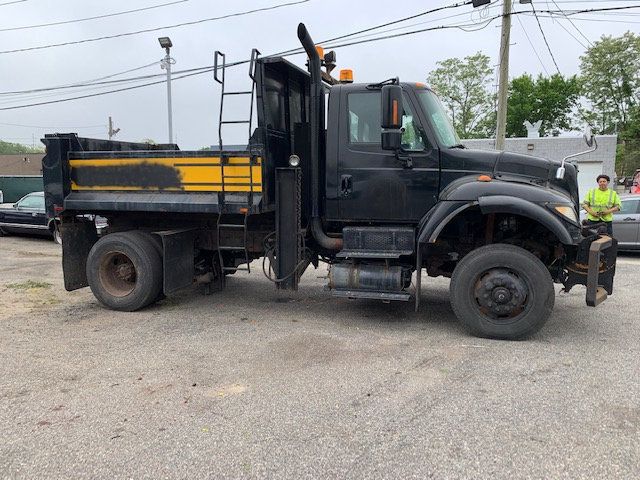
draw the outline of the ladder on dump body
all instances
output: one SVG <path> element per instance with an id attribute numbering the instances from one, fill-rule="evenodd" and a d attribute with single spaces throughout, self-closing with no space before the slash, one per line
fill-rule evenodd
<path id="1" fill-rule="evenodd" d="M 222 185 L 222 198 L 225 199 L 225 178 L 241 178 L 249 181 L 249 208 L 253 200 L 253 170 L 254 156 L 250 151 L 249 166 L 249 175 L 243 176 L 233 176 L 225 177 L 224 167 L 228 157 L 223 152 L 222 130 L 224 125 L 237 124 L 248 124 L 248 139 L 252 138 L 252 130 L 253 106 L 255 94 L 255 64 L 260 53 L 256 48 L 252 49 L 249 71 L 249 76 L 252 82 L 250 91 L 225 91 L 226 55 L 217 50 L 214 55 L 214 80 L 221 84 L 221 94 L 218 129 L 220 156 L 221 179 Z M 249 253 L 247 247 L 248 231 L 247 226 L 249 209 L 244 213 L 242 223 L 230 223 L 237 218 L 233 217 L 223 220 L 222 204 L 217 223 L 217 240 L 219 260 L 222 272 L 239 270 L 250 272 Z M 227 95 L 241 96 L 250 94 L 250 112 L 248 120 L 223 120 L 224 100 Z M 236 231 L 239 229 L 243 229 L 243 245 L 223 245 L 221 231 L 226 230 Z M 243 252 L 246 264 L 246 269 L 234 266 L 225 266 L 223 251 L 234 252 Z"/>
<path id="2" fill-rule="evenodd" d="M 217 224 L 217 242 L 219 262 L 223 274 L 227 271 L 237 271 L 237 270 L 250 272 L 249 252 L 247 248 L 248 232 L 247 224 L 248 220 L 248 212 L 243 215 L 242 223 L 231 223 L 237 216 L 225 219 L 222 218 L 226 215 L 219 213 Z M 222 242 L 222 238 L 221 231 L 225 230 L 236 231 L 242 228 L 243 234 L 243 240 L 242 245 L 224 245 Z M 247 267 L 225 266 L 223 252 L 243 252 L 246 264 Z"/>
<path id="3" fill-rule="evenodd" d="M 218 130 L 219 142 L 219 147 L 221 151 L 223 150 L 222 129 L 224 125 L 239 124 L 248 124 L 248 137 L 250 140 L 252 133 L 252 128 L 253 106 L 255 94 L 255 69 L 256 61 L 260 53 L 256 48 L 252 49 L 249 70 L 249 76 L 251 80 L 251 89 L 244 91 L 225 91 L 225 83 L 226 55 L 219 51 L 215 51 L 214 58 L 214 77 L 215 81 L 221 84 L 221 93 Z M 250 114 L 248 120 L 224 120 L 223 115 L 225 96 L 230 96 L 232 95 L 237 96 L 246 95 L 250 95 Z M 221 72 L 219 75 L 219 69 Z"/>

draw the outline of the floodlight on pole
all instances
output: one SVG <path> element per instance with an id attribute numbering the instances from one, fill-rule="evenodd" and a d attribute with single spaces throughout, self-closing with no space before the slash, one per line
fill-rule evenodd
<path id="1" fill-rule="evenodd" d="M 171 65 L 175 63 L 175 60 L 170 55 L 170 50 L 173 45 L 169 37 L 159 37 L 158 40 L 161 47 L 165 49 L 166 54 L 161 63 L 161 68 L 166 70 L 167 74 L 167 87 L 168 121 L 169 144 L 173 144 L 172 111 L 171 84 Z"/>

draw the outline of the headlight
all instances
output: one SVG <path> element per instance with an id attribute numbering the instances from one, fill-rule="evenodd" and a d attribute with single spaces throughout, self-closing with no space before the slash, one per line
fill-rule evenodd
<path id="1" fill-rule="evenodd" d="M 578 219 L 573 205 L 549 205 L 554 211 L 567 219 L 575 223 L 578 223 Z"/>

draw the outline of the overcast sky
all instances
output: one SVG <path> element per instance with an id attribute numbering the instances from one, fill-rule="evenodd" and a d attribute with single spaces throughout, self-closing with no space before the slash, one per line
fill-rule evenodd
<path id="1" fill-rule="evenodd" d="M 215 49 L 226 52 L 228 62 L 247 59 L 254 46 L 266 55 L 299 46 L 296 34 L 297 23 L 305 22 L 315 42 L 457 2 L 453 0 L 398 0 L 394 1 L 334 0 L 311 0 L 304 3 L 237 17 L 111 39 L 45 49 L 0 54 L 0 93 L 51 87 L 88 81 L 157 62 L 153 65 L 112 79 L 163 73 L 159 63 L 164 54 L 156 38 L 169 35 L 173 43 L 174 71 L 211 65 Z M 11 0 L 0 0 L 0 25 L 0 51 L 5 51 L 94 38 L 172 25 L 287 3 L 296 0 L 238 0 L 232 1 L 188 0 L 158 8 L 106 18 L 45 27 L 6 31 L 11 28 L 72 20 L 164 4 L 173 0 L 102 1 L 90 0 L 25 0 L 10 4 Z M 411 26 L 391 33 L 450 24 L 468 25 L 465 29 L 480 29 L 469 32 L 458 29 L 434 31 L 337 49 L 338 68 L 353 68 L 356 82 L 373 82 L 396 76 L 405 81 L 423 81 L 438 61 L 451 57 L 463 57 L 481 51 L 490 56 L 494 65 L 498 63 L 500 19 L 486 25 L 485 20 L 501 13 L 503 1 L 495 1 L 488 9 L 473 9 L 471 5 L 442 11 L 383 29 Z M 133 141 L 149 138 L 160 143 L 168 139 L 166 85 L 159 84 L 145 88 L 56 104 L 0 111 L 0 140 L 30 144 L 45 133 L 74 131 L 86 137 L 107 138 L 107 119 L 110 115 L 121 130 L 115 139 Z M 219 105 L 219 88 L 210 73 L 173 81 L 173 115 L 174 135 L 182 150 L 217 144 L 217 121 Z M 565 75 L 578 73 L 580 58 L 588 39 L 593 42 L 603 35 L 620 35 L 628 30 L 638 32 L 640 25 L 640 9 L 614 13 L 583 14 L 573 17 L 575 27 L 565 19 L 539 18 L 561 73 Z M 518 15 L 512 22 L 510 77 L 527 72 L 534 74 L 556 71 L 534 16 Z M 102 89 L 84 87 L 75 90 L 0 96 L 0 108 L 40 102 L 93 93 Z M 534 0 L 537 10 L 566 10 L 624 5 L 640 5 L 640 1 Z M 228 71 L 228 89 L 246 89 L 249 85 L 246 64 Z M 246 129 L 231 127 L 226 131 L 225 143 L 246 143 Z M 248 103 L 239 98 L 229 108 L 229 118 L 248 117 Z M 514 1 L 514 11 L 531 10 L 531 6 Z M 289 59 L 303 67 L 305 57 L 298 55 Z M 525 30 L 541 59 L 540 63 L 525 35 Z M 112 85 L 105 89 L 121 88 L 125 85 Z"/>

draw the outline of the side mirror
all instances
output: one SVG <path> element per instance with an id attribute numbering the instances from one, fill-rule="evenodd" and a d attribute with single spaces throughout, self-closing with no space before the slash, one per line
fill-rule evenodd
<path id="1" fill-rule="evenodd" d="M 16 209 L 18 208 L 18 204 L 16 203 L 15 202 L 12 206 L 12 208 Z"/>
<path id="2" fill-rule="evenodd" d="M 402 97 L 402 88 L 398 85 L 384 85 L 381 90 L 382 131 L 381 138 L 382 149 L 398 151 L 401 146 L 402 131 L 401 133 L 402 123 L 403 104 Z"/>
<path id="3" fill-rule="evenodd" d="M 594 136 L 592 132 L 591 127 L 587 125 L 583 134 L 583 137 L 588 147 L 592 147 L 594 143 Z"/>

